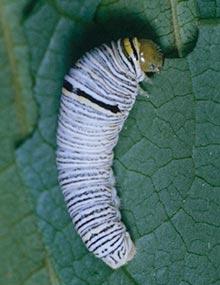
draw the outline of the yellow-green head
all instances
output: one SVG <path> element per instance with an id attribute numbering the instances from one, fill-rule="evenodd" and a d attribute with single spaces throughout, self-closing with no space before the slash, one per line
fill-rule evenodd
<path id="1" fill-rule="evenodd" d="M 163 63 L 163 55 L 160 50 L 159 48 L 153 41 L 145 39 L 141 39 L 133 38 L 134 39 L 124 38 L 123 43 L 124 49 L 128 57 L 138 60 L 140 64 L 142 71 L 147 72 L 158 72 L 161 70 Z"/>

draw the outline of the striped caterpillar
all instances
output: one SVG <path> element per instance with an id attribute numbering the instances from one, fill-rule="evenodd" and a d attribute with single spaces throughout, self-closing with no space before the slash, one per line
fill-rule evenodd
<path id="1" fill-rule="evenodd" d="M 159 72 L 162 66 L 163 56 L 155 43 L 150 40 L 131 38 L 125 38 L 93 49 L 80 58 L 65 77 L 63 85 L 57 131 L 57 158 L 58 178 L 70 216 L 78 233 L 89 250 L 102 260 L 113 269 L 119 268 L 132 259 L 135 253 L 135 247 L 121 219 L 119 208 L 119 201 L 114 184 L 114 178 L 112 170 L 113 150 L 118 140 L 119 133 L 133 105 L 138 94 L 138 83 L 145 78 L 145 72 Z"/>

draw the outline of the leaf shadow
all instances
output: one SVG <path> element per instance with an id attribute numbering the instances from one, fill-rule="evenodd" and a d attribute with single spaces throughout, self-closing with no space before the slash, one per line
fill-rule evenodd
<path id="1" fill-rule="evenodd" d="M 97 23 L 96 21 L 89 25 L 87 29 L 81 39 L 80 38 L 82 49 L 82 54 L 87 50 L 88 50 L 95 46 L 99 46 L 100 44 L 105 43 L 116 40 L 120 38 L 129 37 L 148 38 L 153 40 L 159 44 L 159 42 L 156 33 L 152 27 L 149 23 L 138 18 L 131 14 L 130 17 L 127 13 L 119 16 L 111 17 L 111 20 L 105 23 Z"/>
<path id="2" fill-rule="evenodd" d="M 79 39 L 81 48 L 79 55 L 79 57 L 85 52 L 96 46 L 98 46 L 103 43 L 107 43 L 113 40 L 126 37 L 134 37 L 150 39 L 152 40 L 160 46 L 166 58 L 179 58 L 177 47 L 171 44 L 166 46 L 162 43 L 158 34 L 154 27 L 145 19 L 139 18 L 138 14 L 133 14 L 130 12 L 123 12 L 118 15 L 113 16 L 105 22 L 101 23 L 95 20 L 92 24 L 90 23 L 81 38 Z M 193 38 L 184 45 L 184 51 L 183 53 L 184 57 L 191 52 L 194 48 L 196 44 L 198 36 L 198 30 Z"/>

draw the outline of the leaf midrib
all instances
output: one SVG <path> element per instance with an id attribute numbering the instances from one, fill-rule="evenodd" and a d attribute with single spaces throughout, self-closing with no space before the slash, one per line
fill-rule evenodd
<path id="1" fill-rule="evenodd" d="M 25 137 L 25 136 L 29 131 L 29 125 L 26 114 L 26 109 L 23 100 L 22 91 L 25 86 L 23 88 L 22 84 L 21 79 L 18 72 L 19 68 L 19 64 L 17 61 L 17 59 L 13 49 L 13 39 L 11 30 L 6 19 L 5 14 L 6 14 L 4 5 L 0 1 L 0 21 L 2 28 L 2 34 L 4 39 L 3 41 L 5 45 L 5 49 L 8 59 L 9 65 L 11 72 L 11 80 L 12 84 L 11 87 L 14 91 L 15 96 L 14 97 L 14 103 L 16 115 L 19 127 L 19 132 L 16 133 L 20 133 L 21 137 Z"/>

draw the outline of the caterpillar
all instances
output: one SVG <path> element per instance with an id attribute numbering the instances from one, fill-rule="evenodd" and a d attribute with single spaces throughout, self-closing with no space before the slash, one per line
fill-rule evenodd
<path id="1" fill-rule="evenodd" d="M 152 40 L 134 38 L 120 39 L 93 49 L 82 56 L 69 71 L 65 76 L 63 84 L 58 121 L 56 162 L 58 171 L 58 181 L 63 193 L 67 208 L 76 230 L 90 252 L 94 253 L 96 257 L 100 258 L 109 266 L 114 269 L 121 267 L 134 257 L 136 251 L 134 244 L 121 219 L 119 208 L 120 202 L 115 189 L 115 181 L 112 169 L 113 155 L 113 150 L 118 140 L 119 133 L 133 105 L 138 94 L 138 83 L 144 80 L 146 72 L 159 72 L 163 63 L 163 56 L 158 47 Z"/>

